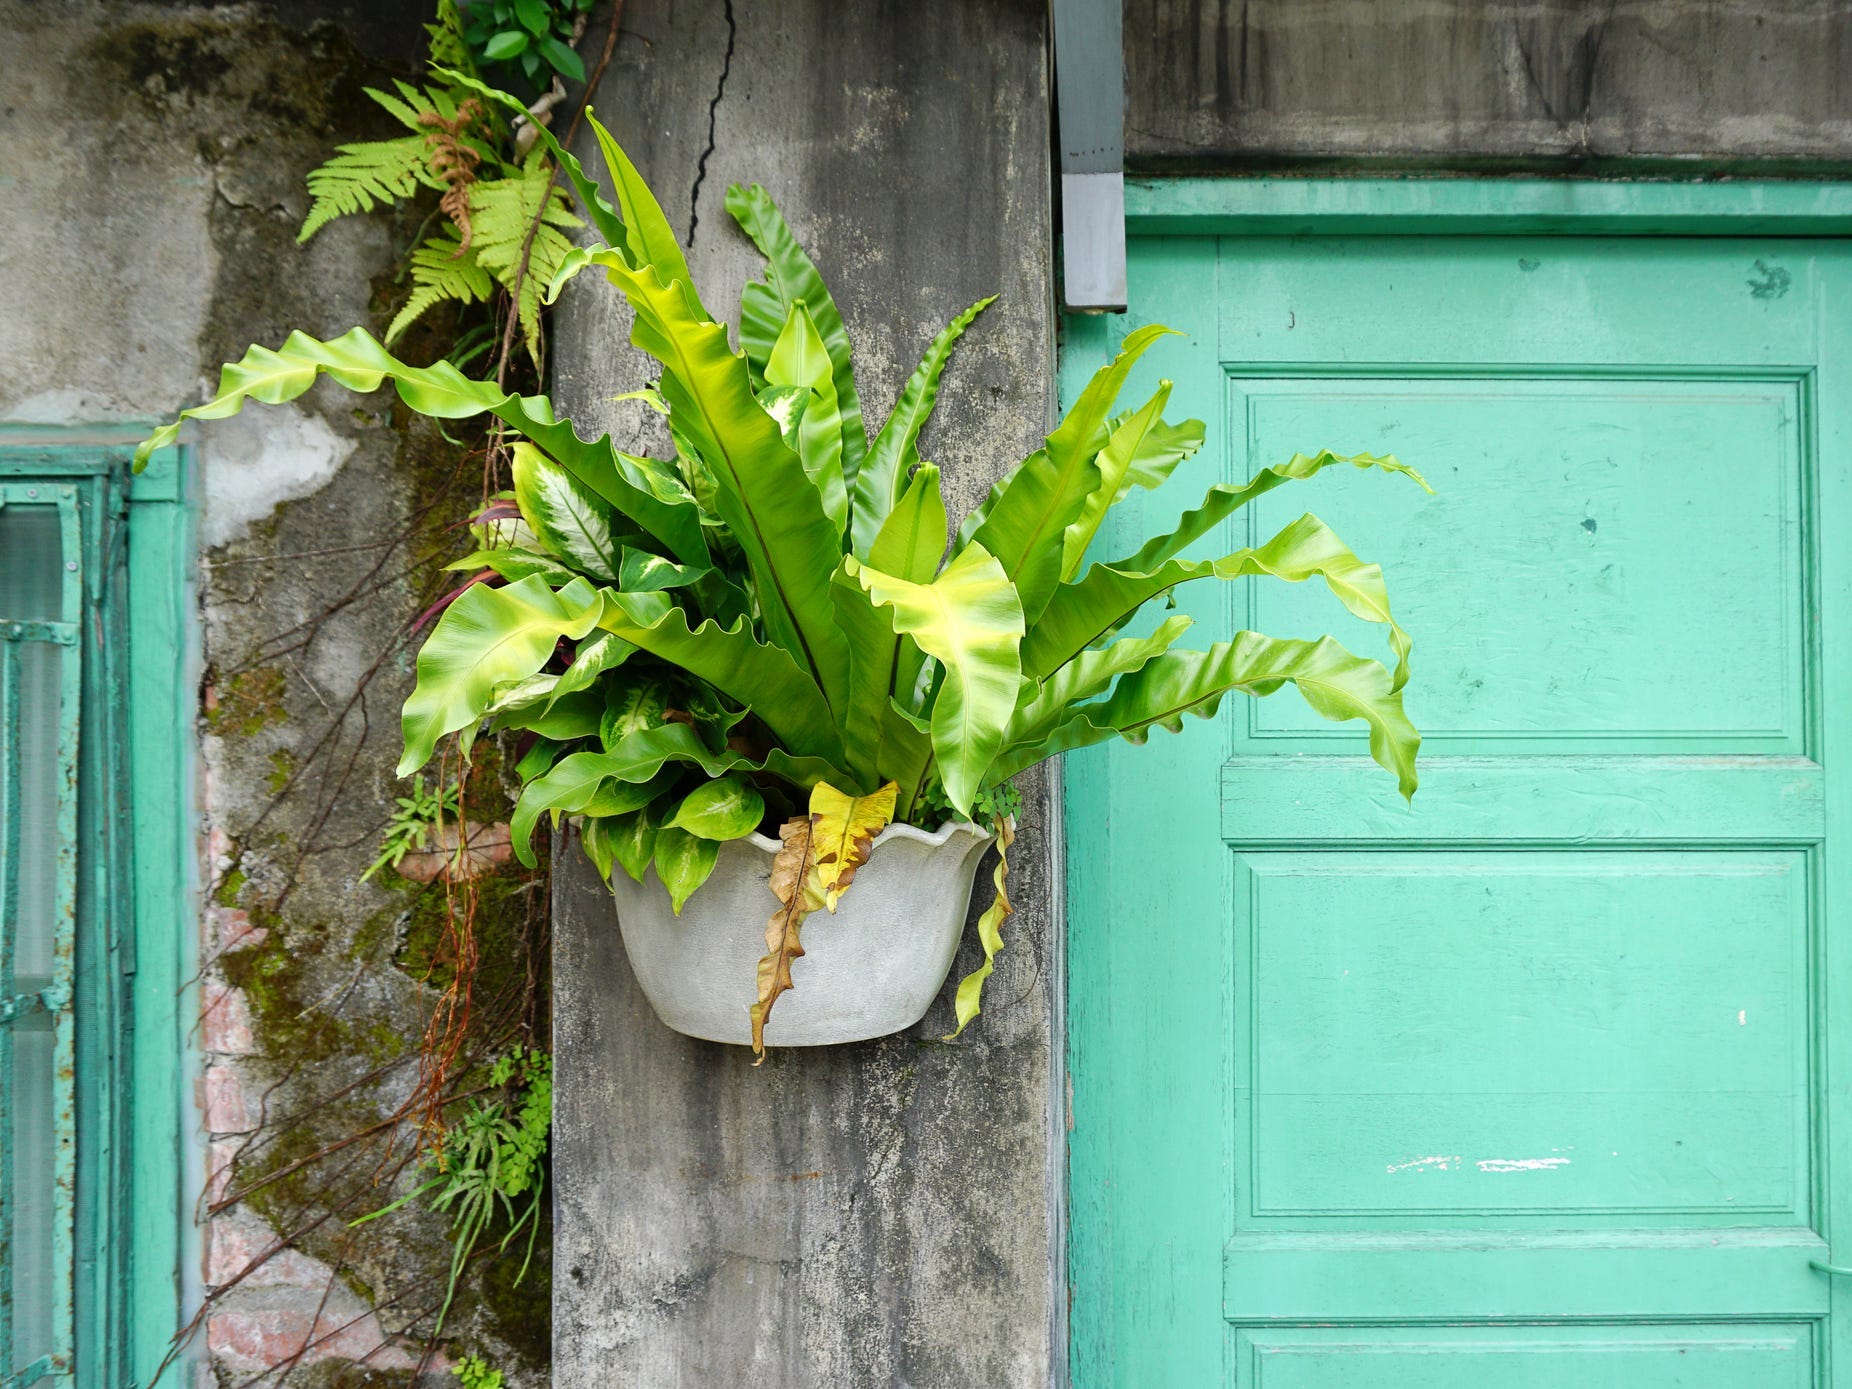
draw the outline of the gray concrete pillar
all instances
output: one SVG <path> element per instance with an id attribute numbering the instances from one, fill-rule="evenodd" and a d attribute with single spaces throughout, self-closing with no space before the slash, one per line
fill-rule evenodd
<path id="1" fill-rule="evenodd" d="M 1015 856 L 1008 947 L 988 988 L 985 1016 L 949 1046 L 951 987 L 913 1033 L 853 1047 L 781 1051 L 756 1070 L 747 1051 L 686 1039 L 663 1028 L 637 990 L 618 937 L 609 895 L 574 847 L 556 868 L 555 1381 L 562 1389 L 670 1389 L 1038 1386 L 1057 1382 L 1065 1335 L 1058 1278 L 1060 955 L 1055 913 L 1059 827 L 1046 780 L 1035 781 Z M 1032 0 L 841 4 L 826 0 L 632 0 L 597 106 L 683 231 L 702 294 L 717 316 L 730 316 L 758 258 L 721 206 L 729 181 L 765 183 L 829 280 L 858 348 L 858 387 L 877 424 L 936 329 L 979 296 L 1002 297 L 963 340 L 922 452 L 944 468 L 948 499 L 958 515 L 1047 431 L 1053 379 L 1048 85 L 1044 6 Z M 615 293 L 585 277 L 561 310 L 554 351 L 559 398 L 578 420 L 598 420 L 632 443 L 653 443 L 642 413 L 606 402 L 649 374 L 627 342 L 628 316 Z M 969 938 L 953 980 L 973 963 Z"/>

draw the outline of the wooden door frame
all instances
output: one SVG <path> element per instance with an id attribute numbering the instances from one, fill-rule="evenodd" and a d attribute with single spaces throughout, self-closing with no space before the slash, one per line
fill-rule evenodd
<path id="1" fill-rule="evenodd" d="M 1126 237 L 1481 236 L 1553 235 L 1852 238 L 1852 181 L 1735 179 L 1718 182 L 1414 176 L 1400 178 L 1223 176 L 1127 179 L 1125 187 Z M 1066 1326 L 1055 1383 L 1073 1384 L 1076 1306 L 1074 1260 L 1085 1253 L 1071 1236 L 1071 1178 L 1076 1132 L 1072 1114 L 1077 1035 L 1067 1020 L 1110 1012 L 1109 980 L 1086 978 L 1076 989 L 1070 963 L 1087 949 L 1086 935 L 1099 927 L 1071 905 L 1085 900 L 1087 864 L 1111 848 L 1111 836 L 1100 826 L 1079 827 L 1070 813 L 1063 776 L 1057 798 L 1062 818 L 1061 890 L 1058 895 L 1061 990 L 1057 1004 L 1059 1084 L 1069 1112 L 1056 1134 L 1061 1184 L 1055 1281 Z M 1066 315 L 1056 369 L 1061 409 L 1079 380 L 1067 359 L 1103 345 L 1109 335 L 1101 315 Z M 1103 1146 L 1111 1147 L 1111 1121 L 1087 1132 Z"/>
<path id="2" fill-rule="evenodd" d="M 1852 235 L 1852 182 L 1792 181 L 1736 181 L 1701 183 L 1572 181 L 1528 178 L 1182 178 L 1129 181 L 1125 189 L 1128 236 L 1459 235 L 1631 235 L 1832 237 Z"/>

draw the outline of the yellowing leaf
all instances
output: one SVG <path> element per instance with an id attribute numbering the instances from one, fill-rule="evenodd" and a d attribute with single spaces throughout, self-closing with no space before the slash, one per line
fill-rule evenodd
<path id="1" fill-rule="evenodd" d="M 874 839 L 893 819 L 898 791 L 897 783 L 890 781 L 869 796 L 851 797 L 822 781 L 812 788 L 810 803 L 814 861 L 828 911 L 835 912 L 839 900 L 849 886 L 859 866 L 867 860 Z"/>
<path id="2" fill-rule="evenodd" d="M 979 1012 L 982 986 L 993 971 L 995 957 L 1002 947 L 1000 928 L 1003 920 L 1014 912 L 1007 896 L 1007 852 L 1015 837 L 1013 821 L 1000 817 L 994 826 L 997 836 L 998 861 L 993 878 L 997 896 L 980 918 L 978 925 L 980 940 L 985 952 L 985 962 L 961 980 L 955 995 L 956 1028 L 943 1039 L 948 1041 L 958 1036 Z"/>
<path id="3" fill-rule="evenodd" d="M 781 849 L 774 860 L 768 886 L 782 905 L 770 916 L 766 930 L 767 953 L 757 967 L 758 999 L 750 1008 L 753 1048 L 761 1063 L 764 1057 L 764 1027 L 778 996 L 792 987 L 791 962 L 805 953 L 800 940 L 801 922 L 824 902 L 823 892 L 814 861 L 813 820 L 808 816 L 795 816 L 780 826 Z"/>

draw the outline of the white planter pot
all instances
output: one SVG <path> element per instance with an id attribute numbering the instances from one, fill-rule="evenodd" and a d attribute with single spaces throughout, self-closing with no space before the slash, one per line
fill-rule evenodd
<path id="1" fill-rule="evenodd" d="M 932 834 L 902 824 L 881 832 L 834 914 L 821 909 L 809 915 L 801 931 L 805 954 L 792 964 L 793 987 L 778 998 L 764 1032 L 767 1046 L 806 1046 L 858 1041 L 901 1031 L 922 1019 L 949 972 L 963 928 L 977 866 L 993 837 L 970 823 L 948 823 Z M 619 869 L 612 882 L 621 933 L 638 982 L 661 1021 L 676 1031 L 715 1042 L 750 1044 L 749 1006 L 757 999 L 756 966 L 765 951 L 765 925 L 779 903 L 767 884 L 779 843 L 756 833 L 721 845 L 715 870 L 676 916 L 652 867 L 639 884 Z"/>

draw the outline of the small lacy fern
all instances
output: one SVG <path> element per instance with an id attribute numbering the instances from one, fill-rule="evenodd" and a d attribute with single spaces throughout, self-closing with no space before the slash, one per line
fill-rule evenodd
<path id="1" fill-rule="evenodd" d="M 435 305 L 447 301 L 474 303 L 487 302 L 496 283 L 475 256 L 465 254 L 458 231 L 446 226 L 434 234 L 412 252 L 410 260 L 413 293 L 392 321 L 385 338 L 388 343 L 395 342 L 410 325 Z"/>
<path id="2" fill-rule="evenodd" d="M 483 1358 L 476 1356 L 464 1356 L 450 1371 L 459 1380 L 459 1389 L 502 1389 L 504 1376 L 502 1371 L 491 1368 Z"/>
<path id="3" fill-rule="evenodd" d="M 502 1227 L 496 1253 L 504 1253 L 525 1230 L 527 1246 L 515 1282 L 526 1276 L 545 1200 L 545 1166 L 552 1107 L 552 1057 L 543 1051 L 517 1046 L 492 1063 L 484 1097 L 474 1098 L 422 1165 L 427 1178 L 400 1199 L 351 1223 L 361 1225 L 415 1202 L 449 1218 L 453 1254 L 447 1290 L 432 1334 L 441 1332 L 463 1273 L 481 1240 L 494 1238 L 490 1227 Z"/>
<path id="4" fill-rule="evenodd" d="M 303 243 L 336 217 L 362 213 L 409 198 L 421 188 L 441 186 L 429 174 L 426 163 L 427 148 L 423 136 L 341 145 L 334 157 L 308 175 L 307 186 L 313 200 L 298 238 Z"/>
<path id="5" fill-rule="evenodd" d="M 475 262 L 512 296 L 529 356 L 539 360 L 538 329 L 543 294 L 574 245 L 565 233 L 583 224 L 571 210 L 566 189 L 554 185 L 551 166 L 542 149 L 535 147 L 518 173 L 490 182 L 478 181 L 471 192 L 469 211 L 475 239 L 472 249 Z M 521 269 L 524 247 L 526 252 L 525 272 Z"/>
<path id="6" fill-rule="evenodd" d="M 385 340 L 390 345 L 429 310 L 448 301 L 464 305 L 490 302 L 498 288 L 508 293 L 528 354 L 539 361 L 541 297 L 573 246 L 567 233 L 581 225 L 541 146 L 518 159 L 514 135 L 500 113 L 462 84 L 474 80 L 474 69 L 455 6 L 446 0 L 428 31 L 432 86 L 396 81 L 392 92 L 368 87 L 367 94 L 412 133 L 397 139 L 344 145 L 306 179 L 312 202 L 297 240 L 305 242 L 334 219 L 400 203 L 425 190 L 440 191 L 442 221 L 412 252 L 408 268 L 413 292 L 390 324 Z"/>

